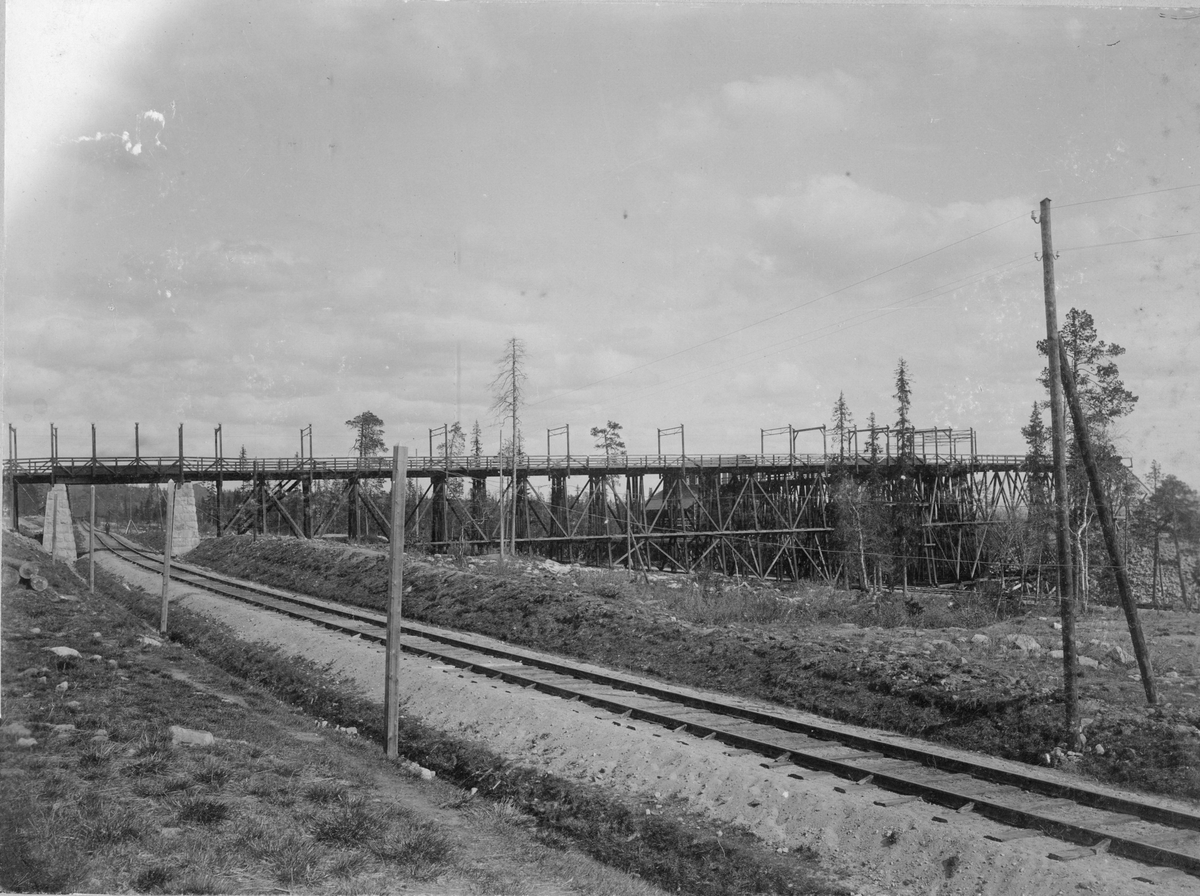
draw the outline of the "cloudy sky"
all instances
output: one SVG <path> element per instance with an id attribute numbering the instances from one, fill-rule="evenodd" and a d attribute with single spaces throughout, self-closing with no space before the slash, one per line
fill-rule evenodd
<path id="1" fill-rule="evenodd" d="M 524 339 L 529 359 L 525 443 L 540 454 L 547 428 L 570 424 L 574 454 L 587 450 L 589 427 L 619 420 L 632 453 L 656 451 L 656 428 L 685 425 L 688 454 L 757 451 L 760 427 L 820 425 L 842 390 L 857 421 L 894 421 L 893 371 L 900 356 L 909 361 L 917 425 L 976 427 L 981 452 L 1018 453 L 1042 365 L 1034 344 L 1045 332 L 1035 207 L 1052 198 L 1059 308 L 1091 311 L 1101 336 L 1126 348 L 1119 370 L 1141 401 L 1121 426 L 1124 451 L 1143 473 L 1150 460 L 1200 486 L 1196 417 L 1200 361 L 1200 18 L 1152 9 L 889 7 L 563 3 L 105 2 L 8 4 L 6 67 L 4 412 L 24 456 L 48 455 L 48 424 L 58 424 L 60 454 L 88 454 L 94 421 L 101 453 L 130 454 L 137 420 L 144 453 L 172 453 L 183 422 L 189 455 L 211 452 L 213 426 L 222 423 L 227 454 L 293 455 L 309 422 L 317 455 L 349 453 L 347 419 L 368 408 L 386 421 L 386 439 L 426 454 L 429 427 L 480 420 L 489 449 L 498 439 L 489 390 L 506 338 Z"/>

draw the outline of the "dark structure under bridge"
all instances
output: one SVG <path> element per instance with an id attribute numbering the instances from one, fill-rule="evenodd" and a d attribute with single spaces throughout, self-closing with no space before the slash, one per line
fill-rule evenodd
<path id="1" fill-rule="evenodd" d="M 514 515 L 517 548 L 558 560 L 682 571 L 710 569 L 729 574 L 782 578 L 833 577 L 851 557 L 836 540 L 837 504 L 834 485 L 843 479 L 870 484 L 875 505 L 907 520 L 911 532 L 901 561 L 911 581 L 942 583 L 983 576 L 999 550 L 993 530 L 1025 517 L 1031 493 L 1048 494 L 1048 470 L 1032 468 L 1024 456 L 977 455 L 972 434 L 969 453 L 940 450 L 955 439 L 916 440 L 907 456 L 780 454 L 724 455 L 519 456 L 514 483 L 510 456 L 415 457 L 408 460 L 407 543 L 436 552 L 484 553 L 498 548 L 501 528 L 498 481 L 506 498 L 506 534 L 511 538 Z M 205 483 L 214 499 L 201 504 L 218 533 L 280 532 L 306 538 L 323 536 L 342 525 L 351 540 L 369 533 L 389 536 L 389 492 L 371 481 L 392 478 L 391 457 L 309 457 L 238 459 L 179 455 L 170 457 L 51 457 L 9 460 L 5 468 L 14 525 L 19 514 L 16 485 L 40 483 L 74 485 Z"/>

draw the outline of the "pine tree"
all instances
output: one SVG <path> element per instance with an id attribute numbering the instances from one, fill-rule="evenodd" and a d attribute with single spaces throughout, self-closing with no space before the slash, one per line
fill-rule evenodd
<path id="1" fill-rule="evenodd" d="M 477 461 L 482 457 L 483 449 L 481 427 L 477 418 L 473 425 L 471 435 L 471 457 Z"/>
<path id="2" fill-rule="evenodd" d="M 504 352 L 497 360 L 497 372 L 492 382 L 491 387 L 494 399 L 492 407 L 502 427 L 507 420 L 511 422 L 512 479 L 515 487 L 517 462 L 521 453 L 520 416 L 524 406 L 524 388 L 526 380 L 525 362 L 526 358 L 525 342 L 514 336 L 506 342 Z M 515 556 L 516 525 L 518 490 L 514 487 L 512 491 L 511 517 L 512 521 L 512 551 Z M 501 542 L 501 559 L 504 554 L 503 536 Z M 502 529 L 504 512 L 502 507 Z"/>
<path id="3" fill-rule="evenodd" d="M 1049 442 L 1049 432 L 1045 425 L 1039 404 L 1035 402 L 1032 407 L 1030 419 L 1027 425 L 1020 430 L 1026 442 L 1027 448 L 1026 458 L 1033 463 L 1043 463 L 1047 458 L 1047 446 Z"/>
<path id="4" fill-rule="evenodd" d="M 911 457 L 915 449 L 912 431 L 913 427 L 910 419 L 911 401 L 911 386 L 907 362 L 901 357 L 895 372 L 895 390 L 894 397 L 897 401 L 896 443 L 898 456 L 905 457 Z"/>
<path id="5" fill-rule="evenodd" d="M 844 397 L 844 392 L 840 392 L 839 397 L 835 402 L 831 416 L 831 425 L 830 429 L 836 442 L 839 457 L 844 458 L 851 452 L 854 432 L 854 425 L 853 416 Z"/>
<path id="6" fill-rule="evenodd" d="M 595 447 L 602 450 L 607 458 L 613 459 L 623 455 L 626 448 L 625 442 L 620 437 L 621 424 L 610 419 L 604 427 L 593 427 L 590 432 L 592 437 L 596 439 Z"/>
<path id="7" fill-rule="evenodd" d="M 867 453 L 869 461 L 873 464 L 878 463 L 881 453 L 879 440 L 880 434 L 884 428 L 877 426 L 875 413 L 873 411 L 868 415 L 867 422 L 868 435 L 867 448 Z"/>
<path id="8" fill-rule="evenodd" d="M 376 415 L 368 410 L 345 422 L 345 425 L 355 433 L 355 440 L 351 450 L 361 458 L 378 455 L 382 453 L 386 447 L 383 437 L 383 430 L 384 422 Z"/>

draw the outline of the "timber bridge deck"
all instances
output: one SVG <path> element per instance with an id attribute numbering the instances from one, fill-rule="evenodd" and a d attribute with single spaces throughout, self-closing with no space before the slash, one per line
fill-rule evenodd
<path id="1" fill-rule="evenodd" d="M 102 456 L 25 458 L 5 461 L 4 476 L 19 484 L 107 485 L 118 484 L 159 484 L 167 482 L 253 482 L 263 477 L 270 481 L 308 479 L 317 480 L 392 479 L 391 457 L 246 458 L 238 459 L 198 456 Z M 818 474 L 838 470 L 895 470 L 902 467 L 930 470 L 1019 472 L 1029 466 L 1026 457 L 1018 455 L 951 455 L 915 454 L 905 458 L 818 454 L 746 454 L 654 455 L 518 456 L 517 477 L 534 478 L 608 476 L 664 476 L 705 472 L 712 473 Z M 408 457 L 407 475 L 411 478 L 429 479 L 448 476 L 466 479 L 489 479 L 512 474 L 512 457 L 492 456 Z"/>
<path id="2" fill-rule="evenodd" d="M 405 541 L 432 551 L 486 552 L 499 546 L 502 531 L 522 549 L 560 560 L 686 571 L 707 568 L 729 574 L 784 578 L 833 577 L 845 568 L 862 566 L 859 550 L 850 551 L 837 527 L 847 525 L 838 505 L 850 500 L 844 483 L 857 483 L 859 497 L 914 534 L 901 548 L 873 548 L 894 579 L 903 567 L 911 582 L 961 581 L 983 575 L 1010 550 L 1004 526 L 1023 517 L 1031 494 L 1048 494 L 1048 473 L 1021 456 L 914 452 L 903 457 L 829 454 L 673 454 L 602 456 L 519 455 L 514 481 L 511 456 L 409 457 Z M 343 532 L 352 540 L 373 534 L 390 537 L 388 493 L 369 483 L 393 478 L 391 457 L 308 457 L 236 459 L 184 455 L 135 457 L 50 457 L 9 460 L 4 469 L 15 496 L 18 485 L 212 484 L 210 499 L 201 502 L 201 511 L 220 533 L 276 532 L 308 538 Z M 505 495 L 503 524 L 495 479 Z"/>

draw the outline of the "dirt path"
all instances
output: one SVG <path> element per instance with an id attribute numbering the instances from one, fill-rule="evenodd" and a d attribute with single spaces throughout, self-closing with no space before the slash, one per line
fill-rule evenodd
<path id="1" fill-rule="evenodd" d="M 1146 867 L 1106 854 L 1065 863 L 1048 859 L 1048 853 L 1065 845 L 1040 835 L 1000 844 L 984 837 L 1009 830 L 975 815 L 961 816 L 919 801 L 885 809 L 872 803 L 886 793 L 870 785 L 859 787 L 825 774 L 803 771 L 803 781 L 790 777 L 787 769 L 762 769 L 760 759 L 716 742 L 676 735 L 645 723 L 630 724 L 608 713 L 482 678 L 426 659 L 404 656 L 399 673 L 407 699 L 403 711 L 451 734 L 484 742 L 491 749 L 566 778 L 605 784 L 644 801 L 647 811 L 669 813 L 673 799 L 725 822 L 742 825 L 778 849 L 812 848 L 863 896 L 1008 896 L 1089 892 L 1099 894 L 1156 894 L 1178 896 L 1196 892 L 1194 879 L 1151 885 L 1133 880 Z M 384 655 L 383 647 L 175 584 L 171 593 L 180 606 L 218 618 L 250 640 L 263 641 L 332 668 L 360 684 L 367 696 L 382 702 Z M 107 569 L 153 593 L 162 580 L 103 553 L 98 559 Z"/>

